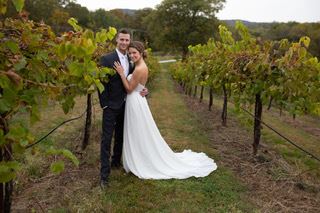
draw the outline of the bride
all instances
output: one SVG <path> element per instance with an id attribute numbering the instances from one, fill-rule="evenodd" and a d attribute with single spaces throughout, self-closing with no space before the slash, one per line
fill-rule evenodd
<path id="1" fill-rule="evenodd" d="M 119 62 L 115 62 L 114 67 L 121 77 L 123 84 L 127 91 L 127 96 L 125 109 L 124 130 L 123 159 L 123 165 L 126 172 L 130 172 L 142 179 L 182 179 L 192 177 L 203 177 L 209 175 L 212 171 L 216 170 L 217 166 L 213 160 L 203 153 L 196 153 L 189 150 L 185 150 L 180 153 L 174 153 L 170 148 L 162 137 L 156 125 L 149 108 L 146 98 L 142 97 L 139 93 L 144 87 L 148 78 L 148 68 L 144 60 L 146 56 L 143 44 L 138 41 L 133 41 L 129 46 L 129 55 L 135 66 L 135 71 L 126 78 L 124 72 L 124 70 Z"/>

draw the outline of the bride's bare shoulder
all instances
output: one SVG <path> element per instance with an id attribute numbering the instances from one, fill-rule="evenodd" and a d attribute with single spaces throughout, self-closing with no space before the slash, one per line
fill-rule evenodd
<path id="1" fill-rule="evenodd" d="M 136 67 L 134 72 L 137 74 L 141 75 L 146 74 L 148 74 L 148 67 L 145 65 L 141 65 Z"/>

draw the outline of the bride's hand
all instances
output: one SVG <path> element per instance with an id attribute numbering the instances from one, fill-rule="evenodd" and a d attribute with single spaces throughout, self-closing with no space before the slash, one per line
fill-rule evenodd
<path id="1" fill-rule="evenodd" d="M 121 64 L 119 63 L 121 62 L 115 61 L 114 64 L 113 68 L 115 69 L 120 76 L 123 75 L 124 75 L 124 70 Z"/>

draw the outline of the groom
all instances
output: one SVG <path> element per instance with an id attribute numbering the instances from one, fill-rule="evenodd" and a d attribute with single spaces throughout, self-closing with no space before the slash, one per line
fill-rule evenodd
<path id="1" fill-rule="evenodd" d="M 104 190 L 108 185 L 108 179 L 110 172 L 110 166 L 111 144 L 113 134 L 114 132 L 114 140 L 113 153 L 111 163 L 111 167 L 120 168 L 123 143 L 123 131 L 124 115 L 126 95 L 126 91 L 122 83 L 121 77 L 117 73 L 111 77 L 108 83 L 103 83 L 105 88 L 103 92 L 99 94 L 100 104 L 103 110 L 102 127 L 102 138 L 100 150 L 101 165 L 100 176 L 100 185 Z M 116 49 L 112 52 L 101 57 L 100 61 L 100 65 L 104 67 L 113 68 L 114 66 L 114 62 L 120 62 L 124 70 L 126 76 L 132 73 L 134 68 L 129 59 L 127 52 L 128 47 L 130 43 L 130 32 L 125 29 L 120 29 L 117 34 L 116 39 Z M 143 97 L 149 92 L 146 90 L 141 93 Z"/>

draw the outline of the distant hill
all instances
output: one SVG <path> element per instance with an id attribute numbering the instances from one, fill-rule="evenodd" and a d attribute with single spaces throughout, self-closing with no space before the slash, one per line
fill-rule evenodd
<path id="1" fill-rule="evenodd" d="M 235 26 L 236 21 L 240 21 L 246 26 L 249 28 L 263 27 L 268 26 L 272 26 L 270 25 L 278 22 L 253 22 L 245 20 L 237 19 L 230 19 L 228 20 L 221 20 L 219 21 L 224 22 L 228 25 L 233 27 L 234 26 Z M 125 14 L 131 16 L 135 15 L 135 13 L 139 10 L 133 9 L 122 9 L 118 8 L 114 10 L 119 10 L 123 12 Z"/>
<path id="2" fill-rule="evenodd" d="M 120 10 L 121 11 L 125 14 L 130 16 L 135 15 L 135 13 L 139 10 L 133 9 L 117 9 L 115 10 Z M 148 8 L 144 8 L 141 10 L 146 9 L 150 9 Z"/>
<path id="3" fill-rule="evenodd" d="M 252 22 L 244 20 L 236 19 L 231 19 L 229 20 L 221 20 L 221 21 L 226 23 L 227 25 L 231 26 L 235 26 L 236 21 L 240 21 L 246 26 L 251 28 L 252 27 L 256 27 L 260 25 L 260 26 L 264 24 L 271 24 L 267 22 Z"/>
<path id="4" fill-rule="evenodd" d="M 129 15 L 130 16 L 134 15 L 135 14 L 137 10 L 133 9 L 118 9 L 120 10 L 125 14 Z"/>

